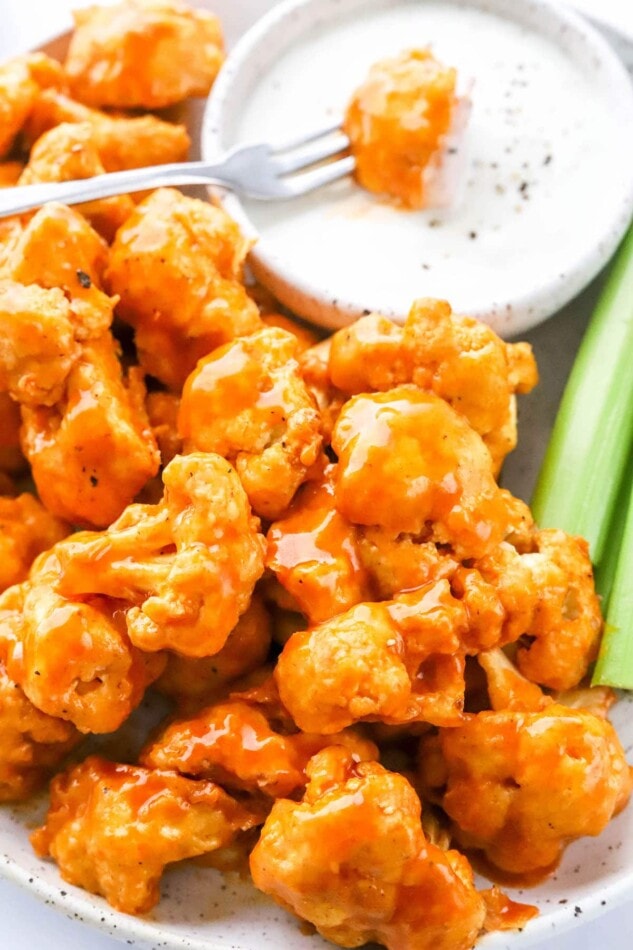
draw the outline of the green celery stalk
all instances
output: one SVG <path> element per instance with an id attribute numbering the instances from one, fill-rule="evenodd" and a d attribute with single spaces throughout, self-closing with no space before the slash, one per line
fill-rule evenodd
<path id="1" fill-rule="evenodd" d="M 612 518 L 633 440 L 633 229 L 631 227 L 621 245 L 579 350 L 564 393 L 532 501 L 535 520 L 541 527 L 559 527 L 570 533 L 582 535 L 589 541 L 593 562 L 599 568 L 608 548 Z"/>

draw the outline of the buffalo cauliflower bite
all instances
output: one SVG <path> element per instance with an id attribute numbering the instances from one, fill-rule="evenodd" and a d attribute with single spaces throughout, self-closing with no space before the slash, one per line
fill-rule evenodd
<path id="1" fill-rule="evenodd" d="M 256 305 L 248 296 L 240 281 L 242 265 L 250 243 L 240 235 L 238 226 L 221 210 L 204 201 L 187 197 L 172 189 L 159 189 L 142 201 L 117 234 L 111 249 L 106 278 L 110 291 L 120 296 L 117 314 L 135 328 L 135 340 L 141 364 L 145 370 L 175 390 L 180 389 L 200 358 L 235 337 L 252 333 L 262 326 Z"/>
<path id="2" fill-rule="evenodd" d="M 131 504 L 106 531 L 76 534 L 55 548 L 60 566 L 59 589 L 67 596 L 98 594 L 122 598 L 132 604 L 126 615 L 129 637 L 137 647 L 151 652 L 168 649 L 193 657 L 206 657 L 219 652 L 249 604 L 254 586 L 263 571 L 264 541 L 236 472 L 227 461 L 213 454 L 195 453 L 174 458 L 163 472 L 164 498 L 158 505 Z"/>
<path id="3" fill-rule="evenodd" d="M 422 829 L 420 801 L 407 780 L 374 762 L 358 762 L 348 750 L 332 746 L 317 754 L 308 765 L 309 783 L 302 803 L 280 800 L 275 803 L 249 860 L 254 884 L 288 910 L 313 924 L 322 936 L 344 947 L 358 947 L 374 940 L 392 950 L 469 950 L 483 927 L 485 915 L 484 901 L 475 889 L 469 861 L 456 851 L 444 851 L 427 840 Z"/>
<path id="4" fill-rule="evenodd" d="M 171 724 L 141 753 L 140 763 L 149 768 L 170 769 L 187 775 L 211 780 L 229 788 L 254 794 L 261 794 L 274 798 L 291 796 L 303 788 L 306 782 L 305 768 L 310 758 L 318 751 L 334 742 L 346 748 L 358 761 L 378 758 L 378 749 L 374 744 L 350 731 L 339 732 L 335 737 L 298 733 L 286 735 L 273 728 L 264 713 L 246 702 L 235 699 L 202 709 L 189 719 L 177 720 Z"/>
<path id="5" fill-rule="evenodd" d="M 199 706 L 216 698 L 230 682 L 259 668 L 266 660 L 271 642 L 271 621 L 265 606 L 260 597 L 254 594 L 249 606 L 239 619 L 220 651 L 209 657 L 193 658 L 174 653 L 168 654 L 166 667 L 154 688 L 175 699 L 181 709 Z"/>
<path id="6" fill-rule="evenodd" d="M 522 560 L 528 567 L 536 600 L 533 621 L 525 631 L 527 638 L 520 646 L 517 655 L 517 663 L 520 670 L 528 679 L 555 690 L 566 690 L 576 686 L 585 675 L 597 655 L 603 624 L 599 598 L 595 590 L 588 543 L 584 539 L 568 535 L 561 530 L 540 530 L 535 537 L 535 552 L 522 555 Z"/>
<path id="7" fill-rule="evenodd" d="M 59 85 L 62 80 L 62 72 L 59 63 L 42 53 L 34 53 L 12 59 L 0 66 L 0 159 L 10 152 L 18 133 L 22 130 L 42 89 L 51 86 Z"/>
<path id="8" fill-rule="evenodd" d="M 356 177 L 360 184 L 372 192 L 389 195 L 408 208 L 423 208 L 427 204 L 428 176 L 438 161 L 438 155 L 457 115 L 458 100 L 455 93 L 457 75 L 455 70 L 440 63 L 428 49 L 407 50 L 394 57 L 379 61 L 372 66 L 366 80 L 355 92 L 346 110 L 344 129 L 351 142 L 351 149 L 356 161 Z"/>
<path id="9" fill-rule="evenodd" d="M 166 865 L 216 850 L 232 842 L 237 834 L 255 826 L 258 819 L 214 783 L 189 779 L 172 772 L 145 769 L 137 766 L 113 763 L 97 756 L 91 756 L 82 763 L 57 776 L 51 785 L 51 803 L 44 825 L 35 831 L 31 840 L 38 855 L 55 859 L 65 881 L 104 896 L 114 908 L 130 914 L 144 914 L 158 902 L 160 878 Z"/>
<path id="10" fill-rule="evenodd" d="M 464 674 L 465 652 L 461 640 L 468 632 L 468 612 L 466 606 L 452 596 L 447 580 L 441 580 L 387 602 L 360 604 L 320 625 L 294 634 L 287 642 L 279 658 L 275 674 L 281 700 L 299 727 L 304 731 L 330 734 L 361 720 L 379 721 L 390 724 L 420 721 L 453 726 L 461 721 L 464 697 Z"/>
<path id="11" fill-rule="evenodd" d="M 454 823 L 453 833 L 461 846 L 481 850 L 492 865 L 512 874 L 546 873 L 557 865 L 565 846 L 576 837 L 599 834 L 628 800 L 633 782 L 633 772 L 627 764 L 619 741 L 610 723 L 590 713 L 551 703 L 540 711 L 529 712 L 506 710 L 481 712 L 454 729 L 441 729 L 439 735 L 421 739 L 420 765 L 423 787 L 438 801 Z"/>
<path id="12" fill-rule="evenodd" d="M 107 257 L 107 245 L 79 212 L 61 204 L 49 203 L 36 213 L 17 237 L 6 260 L 6 276 L 25 285 L 35 284 L 46 289 L 59 287 L 68 298 L 73 319 L 75 336 L 78 341 L 94 339 L 106 331 L 111 324 L 113 303 L 103 291 L 101 280 Z M 57 248 L 59 253 L 51 254 L 51 247 Z"/>
<path id="13" fill-rule="evenodd" d="M 103 174 L 106 170 L 101 160 L 96 144 L 92 126 L 88 123 L 73 124 L 64 122 L 44 134 L 34 144 L 27 164 L 19 180 L 19 185 L 25 185 L 46 182 L 62 182 L 84 179 Z M 83 203 L 77 206 L 98 233 L 108 240 L 112 240 L 116 231 L 131 214 L 135 206 L 128 194 Z"/>
<path id="14" fill-rule="evenodd" d="M 56 288 L 46 290 L 36 286 L 27 286 L 11 281 L 0 281 L 0 391 L 7 392 L 18 402 L 32 406 L 42 405 L 51 406 L 61 399 L 69 372 L 81 352 L 75 337 L 73 321 L 68 301 L 61 290 Z"/>
<path id="15" fill-rule="evenodd" d="M 369 578 L 378 600 L 390 599 L 399 593 L 417 588 L 432 581 L 453 576 L 458 566 L 458 562 L 434 543 L 421 541 L 416 536 L 403 533 L 396 534 L 377 527 L 356 527 L 356 552 L 362 566 Z"/>
<path id="16" fill-rule="evenodd" d="M 63 397 L 52 407 L 22 407 L 22 448 L 32 467 L 33 478 L 43 503 L 53 514 L 75 523 L 102 526 L 110 524 L 158 469 L 159 455 L 145 412 L 144 404 L 145 390 L 139 370 L 132 368 L 125 380 L 112 337 L 106 334 L 98 340 L 84 346 L 68 377 Z"/>
<path id="17" fill-rule="evenodd" d="M 165 662 L 163 656 L 147 656 L 131 646 L 125 627 L 125 603 L 111 598 L 94 596 L 76 600 L 64 597 L 55 590 L 60 568 L 53 553 L 41 555 L 35 564 L 29 580 L 7 590 L 0 598 L 0 615 L 2 619 L 2 635 L 7 647 L 6 667 L 8 675 L 21 687 L 30 701 L 44 713 L 73 723 L 81 733 L 107 733 L 117 729 L 141 700 L 146 688 L 161 672 Z"/>
<path id="18" fill-rule="evenodd" d="M 334 494 L 331 466 L 320 481 L 309 481 L 301 488 L 284 518 L 272 524 L 268 532 L 266 565 L 293 599 L 292 606 L 306 615 L 310 623 L 315 624 L 327 620 L 360 602 L 372 599 L 369 579 L 357 551 L 358 529 L 346 521 L 334 507 Z"/>
<path id="19" fill-rule="evenodd" d="M 48 512 L 34 496 L 28 493 L 23 493 L 16 497 L 8 497 L 0 496 L 0 592 L 12 585 L 24 580 L 33 561 L 37 555 L 49 548 L 69 533 L 69 526 Z"/>
<path id="20" fill-rule="evenodd" d="M 320 418 L 312 398 L 298 372 L 296 339 L 290 333 L 274 328 L 267 328 L 229 343 L 202 359 L 185 384 L 179 414 L 179 429 L 187 451 L 196 450 L 219 453 L 234 464 L 255 512 L 266 519 L 278 518 L 288 507 L 297 489 L 306 479 L 310 469 L 319 458 L 321 449 Z"/>
<path id="21" fill-rule="evenodd" d="M 351 522 L 362 525 L 378 525 L 392 532 L 412 534 L 446 545 L 460 558 L 482 557 L 507 537 L 517 516 L 518 506 L 528 517 L 527 507 L 497 486 L 493 474 L 491 457 L 480 437 L 460 414 L 434 393 L 423 391 L 409 384 L 384 392 L 353 397 L 344 407 L 334 429 L 332 444 L 339 460 L 336 472 L 335 502 L 339 511 Z"/>
<path id="22" fill-rule="evenodd" d="M 75 101 L 56 89 L 46 89 L 36 100 L 24 130 L 24 136 L 33 144 L 47 131 L 64 123 L 87 123 L 92 129 L 91 140 L 107 173 L 140 167 L 182 161 L 187 157 L 190 141 L 185 126 L 165 121 L 153 115 L 134 116 L 112 115 L 88 107 Z"/>
<path id="23" fill-rule="evenodd" d="M 404 383 L 412 383 L 443 398 L 465 417 L 486 443 L 498 471 L 505 456 L 516 444 L 516 393 L 527 393 L 537 384 L 537 371 L 531 348 L 527 343 L 507 344 L 486 325 L 470 317 L 453 314 L 446 300 L 422 299 L 414 303 L 403 327 L 377 314 L 370 314 L 332 336 L 329 360 L 329 375 L 333 385 L 349 395 L 372 391 L 384 391 Z"/>
<path id="24" fill-rule="evenodd" d="M 222 33 L 218 18 L 207 11 L 191 8 L 178 0 L 127 0 L 114 6 L 93 6 L 74 12 L 75 26 L 64 67 L 73 96 L 90 105 L 120 108 L 159 109 L 179 102 L 190 96 L 204 96 L 208 94 L 224 58 Z"/>

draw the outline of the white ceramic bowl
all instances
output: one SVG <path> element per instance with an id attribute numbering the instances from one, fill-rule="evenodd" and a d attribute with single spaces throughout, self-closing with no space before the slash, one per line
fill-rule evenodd
<path id="1" fill-rule="evenodd" d="M 338 327 L 371 308 L 402 320 L 415 296 L 448 297 L 456 310 L 482 318 L 505 336 L 525 331 L 559 309 L 588 283 L 611 256 L 633 211 L 633 87 L 619 59 L 592 27 L 565 6 L 542 0 L 286 0 L 257 23 L 234 49 L 213 91 L 203 127 L 202 151 L 210 160 L 232 145 L 257 140 L 281 141 L 338 120 L 352 92 L 374 60 L 408 47 L 432 44 L 440 59 L 460 68 L 473 83 L 473 108 L 468 135 L 467 185 L 458 208 L 406 213 L 368 194 L 350 179 L 293 202 L 264 203 L 223 194 L 224 206 L 256 241 L 250 259 L 254 274 L 296 313 L 325 326 Z"/>

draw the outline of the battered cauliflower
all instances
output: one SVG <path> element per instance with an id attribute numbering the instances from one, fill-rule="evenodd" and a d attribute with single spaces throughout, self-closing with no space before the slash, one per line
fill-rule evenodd
<path id="1" fill-rule="evenodd" d="M 465 652 L 462 642 L 468 631 L 468 611 L 464 604 L 452 596 L 448 582 L 442 579 L 389 602 L 360 604 L 318 626 L 292 635 L 280 655 L 275 674 L 281 700 L 299 727 L 304 731 L 331 734 L 360 720 L 376 720 L 390 724 L 421 721 L 444 725 L 456 725 L 461 721 L 464 697 L 464 674 Z"/>
<path id="2" fill-rule="evenodd" d="M 62 182 L 84 179 L 103 174 L 106 170 L 101 160 L 94 138 L 93 128 L 90 123 L 62 123 L 44 134 L 34 144 L 27 164 L 19 180 L 19 185 L 25 185 L 46 182 Z M 83 203 L 77 206 L 100 235 L 110 242 L 116 231 L 131 214 L 135 206 L 128 194 Z"/>
<path id="3" fill-rule="evenodd" d="M 133 648 L 126 633 L 124 603 L 113 598 L 93 596 L 77 600 L 64 597 L 54 589 L 60 568 L 53 554 L 41 555 L 32 572 L 31 579 L 8 589 L 0 598 L 1 635 L 6 645 L 6 667 L 9 677 L 20 686 L 28 698 L 41 712 L 73 723 L 80 732 L 106 733 L 116 730 L 139 703 L 147 686 L 160 674 L 164 665 L 164 656 L 148 656 Z"/>
<path id="4" fill-rule="evenodd" d="M 423 391 L 410 384 L 384 392 L 353 397 L 344 407 L 333 431 L 332 446 L 339 459 L 336 475 L 335 499 L 338 510 L 354 524 L 378 525 L 394 533 L 406 533 L 449 546 L 458 558 L 483 557 L 507 537 L 520 511 L 529 520 L 528 508 L 496 485 L 493 475 L 491 457 L 480 437 L 460 414 L 434 393 Z"/>
<path id="5" fill-rule="evenodd" d="M 220 651 L 209 657 L 193 658 L 174 653 L 169 654 L 164 672 L 156 683 L 155 688 L 176 700 L 180 708 L 198 707 L 215 699 L 229 683 L 259 668 L 266 660 L 271 642 L 271 624 L 269 615 L 260 597 L 254 594 L 249 606 L 239 619 Z"/>
<path id="6" fill-rule="evenodd" d="M 331 338 L 327 338 L 303 351 L 299 357 L 300 372 L 308 389 L 312 394 L 321 415 L 323 436 L 326 444 L 330 444 L 335 423 L 343 406 L 347 400 L 347 395 L 334 387 L 329 376 L 328 363 Z"/>
<path id="7" fill-rule="evenodd" d="M 60 400 L 70 371 L 81 351 L 75 337 L 73 321 L 68 302 L 60 288 L 45 290 L 36 286 L 25 286 L 12 281 L 0 281 L 0 391 L 7 392 L 18 402 L 32 406 L 42 405 L 51 406 Z"/>
<path id="8" fill-rule="evenodd" d="M 296 733 L 287 736 L 273 728 L 264 713 L 243 701 L 232 700 L 205 708 L 190 718 L 173 722 L 141 753 L 140 763 L 150 768 L 169 769 L 188 775 L 215 781 L 228 788 L 255 794 L 260 793 L 272 798 L 289 797 L 305 787 L 306 779 L 305 769 L 310 758 L 318 751 L 334 742 L 345 747 L 357 761 L 376 759 L 379 751 L 374 744 L 350 731 L 339 732 L 336 737 Z"/>
<path id="9" fill-rule="evenodd" d="M 32 494 L 23 493 L 16 497 L 8 497 L 0 496 L 0 592 L 26 578 L 31 564 L 37 555 L 46 550 L 69 533 L 69 526 L 48 512 Z"/>
<path id="10" fill-rule="evenodd" d="M 273 571 L 278 581 L 294 600 L 292 606 L 304 613 L 312 625 L 327 620 L 357 604 L 371 599 L 369 580 L 359 557 L 357 546 L 358 529 L 345 520 L 334 507 L 334 494 L 331 466 L 321 480 L 309 482 L 301 488 L 284 518 L 272 524 L 267 535 L 266 567 Z"/>
<path id="11" fill-rule="evenodd" d="M 62 80 L 61 66 L 44 54 L 35 53 L 13 59 L 0 66 L 0 159 L 9 153 L 17 136 L 29 116 L 42 88 L 60 84 Z"/>
<path id="12" fill-rule="evenodd" d="M 580 836 L 600 834 L 611 818 L 627 803 L 633 783 L 633 772 L 626 762 L 622 748 L 611 723 L 592 714 L 551 703 L 541 711 L 483 711 L 454 729 L 441 729 L 439 736 L 423 737 L 420 750 L 420 767 L 423 785 L 442 806 L 454 823 L 454 835 L 461 846 L 481 850 L 493 865 L 512 874 L 546 873 L 556 866 L 567 843 Z"/>
<path id="13" fill-rule="evenodd" d="M 287 909 L 313 924 L 323 936 L 344 947 L 359 947 L 374 940 L 392 950 L 470 950 L 484 924 L 485 908 L 483 899 L 474 888 L 472 871 L 465 857 L 454 851 L 443 851 L 427 840 L 422 829 L 420 801 L 406 779 L 373 762 L 358 762 L 348 750 L 332 746 L 315 755 L 308 767 L 309 782 L 303 802 L 277 801 L 263 827 L 261 837 L 251 855 L 250 866 L 255 885 Z"/>
<path id="14" fill-rule="evenodd" d="M 216 455 L 197 453 L 175 457 L 163 472 L 164 500 L 156 505 L 130 505 L 106 531 L 78 533 L 54 548 L 60 565 L 59 590 L 68 596 L 96 594 L 122 598 L 132 605 L 126 614 L 127 629 L 132 643 L 146 651 L 169 649 L 196 658 L 218 653 L 250 603 L 254 585 L 263 572 L 264 540 L 236 473 L 228 462 Z"/>
<path id="15" fill-rule="evenodd" d="M 516 393 L 528 393 L 538 381 L 536 366 L 529 343 L 507 344 L 486 325 L 470 317 L 453 314 L 446 300 L 420 299 L 414 303 L 403 327 L 377 314 L 370 314 L 332 336 L 329 360 L 329 375 L 333 386 L 350 395 L 372 391 L 384 391 L 404 383 L 412 383 L 443 398 L 465 417 L 486 443 L 498 471 L 505 457 L 516 445 Z"/>
<path id="16" fill-rule="evenodd" d="M 48 130 L 65 123 L 88 123 L 92 132 L 91 140 L 106 171 L 111 172 L 153 165 L 183 161 L 187 156 L 190 140 L 185 126 L 165 121 L 153 115 L 131 116 L 110 114 L 91 108 L 75 101 L 56 89 L 47 89 L 39 95 L 32 109 L 23 134 L 32 145 Z"/>
<path id="17" fill-rule="evenodd" d="M 126 0 L 114 6 L 94 6 L 74 11 L 75 26 L 65 63 L 65 73 L 74 97 L 90 105 L 120 108 L 158 109 L 181 101 L 190 96 L 206 96 L 224 59 L 222 34 L 219 19 L 209 12 L 191 8 L 177 0 Z"/>
<path id="18" fill-rule="evenodd" d="M 237 226 L 222 210 L 202 201 L 187 197 L 172 189 L 159 189 L 142 201 L 118 233 L 112 246 L 106 277 L 110 292 L 121 296 L 117 314 L 135 328 L 135 340 L 141 364 L 145 370 L 175 390 L 179 390 L 199 359 L 233 338 L 254 332 L 262 326 L 256 305 L 248 296 L 240 281 L 242 266 L 249 244 L 241 235 Z"/>
<path id="19" fill-rule="evenodd" d="M 255 512 L 266 519 L 278 518 L 288 507 L 297 489 L 306 479 L 310 469 L 321 456 L 320 417 L 313 400 L 298 372 L 296 338 L 284 330 L 265 328 L 249 336 L 228 343 L 202 360 L 186 382 L 180 407 L 179 430 L 183 438 L 186 451 L 198 450 L 217 453 L 233 462 Z"/>
<path id="20" fill-rule="evenodd" d="M 22 406 L 22 448 L 32 467 L 32 475 L 43 503 L 52 513 L 73 523 L 102 526 L 110 524 L 132 500 L 138 491 L 158 471 L 159 455 L 144 409 L 145 392 L 141 374 L 133 368 L 124 379 L 112 336 L 104 334 L 101 338 L 82 347 L 81 355 L 69 372 L 63 397 L 54 406 Z"/>
<path id="21" fill-rule="evenodd" d="M 105 897 L 117 910 L 132 914 L 146 913 L 158 902 L 160 878 L 166 865 L 213 851 L 232 842 L 237 834 L 255 826 L 257 818 L 213 783 L 188 779 L 172 772 L 154 771 L 131 765 L 117 764 L 92 755 L 79 765 L 56 777 L 51 785 L 51 805 L 44 825 L 35 831 L 31 839 L 38 856 L 51 857 L 57 861 L 63 880 Z"/>

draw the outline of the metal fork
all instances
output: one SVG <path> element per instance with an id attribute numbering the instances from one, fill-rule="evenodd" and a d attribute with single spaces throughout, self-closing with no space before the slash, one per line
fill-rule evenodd
<path id="1" fill-rule="evenodd" d="M 243 196 L 264 201 L 291 199 L 308 193 L 350 174 L 354 168 L 354 159 L 346 153 L 351 143 L 336 124 L 293 141 L 278 145 L 262 143 L 234 148 L 217 162 L 198 161 L 178 163 L 114 172 L 74 181 L 25 185 L 0 190 L 0 217 L 26 212 L 52 201 L 73 204 L 169 185 L 215 185 L 225 187 Z"/>

